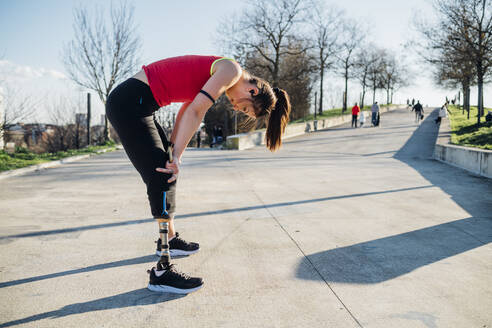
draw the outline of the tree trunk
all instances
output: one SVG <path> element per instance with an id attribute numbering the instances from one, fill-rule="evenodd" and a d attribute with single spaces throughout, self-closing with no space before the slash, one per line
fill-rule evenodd
<path id="1" fill-rule="evenodd" d="M 364 102 L 365 94 L 366 92 L 365 87 L 363 87 L 361 99 L 361 105 L 360 107 L 362 111 L 364 107 Z"/>
<path id="2" fill-rule="evenodd" d="M 480 127 L 480 119 L 483 112 L 483 73 L 482 62 L 479 60 L 477 64 L 477 68 L 478 90 L 478 98 L 477 119 L 477 128 Z"/>
<path id="3" fill-rule="evenodd" d="M 87 146 L 90 146 L 91 142 L 90 124 L 91 116 L 91 98 L 90 93 L 87 93 Z"/>
<path id="4" fill-rule="evenodd" d="M 376 89 L 374 86 L 373 91 L 373 100 L 372 102 L 374 105 L 375 101 L 375 95 Z"/>
<path id="5" fill-rule="evenodd" d="M 344 74 L 345 80 L 345 90 L 343 102 L 343 107 L 342 112 L 345 112 L 347 109 L 347 102 L 348 94 L 347 96 L 348 86 L 348 65 L 346 65 L 345 68 L 345 76 Z"/>
<path id="6" fill-rule="evenodd" d="M 319 107 L 319 115 L 322 115 L 323 107 L 323 87 L 324 69 L 324 64 L 322 64 L 321 67 L 321 74 L 320 79 L 321 77 L 320 84 L 320 90 Z M 316 112 L 316 109 L 315 110 Z"/>
<path id="7" fill-rule="evenodd" d="M 79 119 L 77 119 L 76 126 L 75 137 L 76 149 L 79 149 L 80 148 L 79 135 L 79 130 L 80 128 L 79 123 Z"/>
<path id="8" fill-rule="evenodd" d="M 464 83 L 462 83 L 463 98 L 465 96 L 465 92 L 466 88 Z M 462 115 L 464 115 L 465 107 L 464 101 L 463 100 L 462 111 Z M 461 104 L 460 97 L 460 90 L 458 93 L 458 102 L 459 106 Z"/>
<path id="9" fill-rule="evenodd" d="M 106 115 L 105 116 L 104 136 L 104 139 L 106 142 L 110 140 L 111 140 L 110 135 L 110 124 L 108 119 Z"/>
<path id="10" fill-rule="evenodd" d="M 390 89 L 388 88 L 386 89 L 387 95 L 387 105 L 389 105 L 389 97 Z"/>

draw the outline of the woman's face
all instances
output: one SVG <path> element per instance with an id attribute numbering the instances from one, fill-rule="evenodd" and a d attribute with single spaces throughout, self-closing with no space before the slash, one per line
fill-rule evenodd
<path id="1" fill-rule="evenodd" d="M 238 82 L 238 83 L 226 91 L 226 95 L 232 105 L 234 110 L 242 112 L 251 117 L 255 117 L 255 111 L 253 106 L 252 95 L 258 94 L 258 90 L 256 86 L 247 82 Z"/>

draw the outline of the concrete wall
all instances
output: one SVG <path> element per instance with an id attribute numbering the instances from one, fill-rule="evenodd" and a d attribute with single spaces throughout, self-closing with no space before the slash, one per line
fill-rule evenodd
<path id="1" fill-rule="evenodd" d="M 226 148 L 231 149 L 242 150 L 265 144 L 265 136 L 266 130 L 262 129 L 251 132 L 228 136 L 226 140 Z M 282 139 L 284 140 L 290 138 L 314 131 L 314 121 L 307 121 L 302 123 L 290 124 L 286 127 L 285 133 Z M 317 120 L 317 130 L 321 130 L 351 122 L 352 116 L 350 114 L 346 115 L 329 118 L 321 120 Z M 405 108 L 405 106 L 393 106 L 381 108 L 380 112 L 382 113 L 400 108 Z M 365 125 L 370 125 L 371 121 L 370 112 L 365 112 L 366 118 Z"/>
<path id="2" fill-rule="evenodd" d="M 448 117 L 442 120 L 434 151 L 434 158 L 439 161 L 461 168 L 476 174 L 490 178 L 492 178 L 492 151 L 460 146 L 451 144 L 450 139 L 451 131 Z"/>

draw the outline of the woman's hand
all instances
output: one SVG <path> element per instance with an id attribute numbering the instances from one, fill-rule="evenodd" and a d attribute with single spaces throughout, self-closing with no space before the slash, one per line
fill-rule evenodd
<path id="1" fill-rule="evenodd" d="M 176 181 L 179 173 L 179 166 L 177 161 L 173 161 L 171 164 L 169 161 L 167 161 L 165 167 L 166 168 L 156 168 L 157 173 L 158 172 L 172 174 L 171 178 L 169 180 L 168 178 L 168 183 L 170 183 Z"/>

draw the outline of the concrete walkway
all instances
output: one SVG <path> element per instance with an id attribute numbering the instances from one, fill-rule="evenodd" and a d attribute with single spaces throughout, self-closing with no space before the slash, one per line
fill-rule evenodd
<path id="1" fill-rule="evenodd" d="M 205 278 L 205 288 L 186 297 L 147 291 L 147 272 L 158 259 L 153 255 L 158 226 L 150 219 L 144 186 L 122 150 L 50 169 L 0 181 L 0 327 L 378 327 L 492 327 L 492 182 L 430 159 L 437 129 L 429 115 L 419 127 L 413 123 L 413 115 L 405 109 L 383 115 L 379 128 L 352 129 L 346 126 L 310 134 L 289 140 L 278 153 L 272 154 L 263 148 L 240 151 L 188 150 L 185 156 L 179 183 L 177 228 L 185 239 L 201 242 L 201 252 L 190 257 L 174 260 L 181 270 Z"/>

